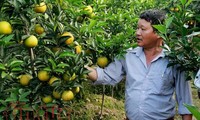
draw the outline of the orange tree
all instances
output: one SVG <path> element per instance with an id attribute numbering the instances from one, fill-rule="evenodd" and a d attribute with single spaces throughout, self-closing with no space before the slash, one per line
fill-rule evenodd
<path id="1" fill-rule="evenodd" d="M 200 65 L 200 52 L 199 54 L 200 46 L 200 41 L 199 37 L 200 31 L 199 27 L 200 23 L 199 24 L 200 17 L 199 12 L 199 8 L 198 4 L 200 4 L 199 1 L 188 1 L 182 0 L 171 3 L 171 5 L 168 9 L 168 18 L 165 23 L 165 25 L 157 25 L 153 27 L 157 28 L 159 32 L 169 46 L 170 50 L 168 53 L 168 57 L 171 59 L 171 63 L 168 65 L 171 66 L 175 64 L 180 64 L 179 69 L 183 71 L 186 71 L 188 79 L 189 80 L 193 79 L 194 75 L 196 75 Z"/>
<path id="2" fill-rule="evenodd" d="M 170 49 L 168 52 L 168 56 L 172 62 L 168 65 L 171 66 L 178 64 L 178 69 L 182 70 L 180 71 L 184 71 L 188 74 L 186 74 L 187 80 L 194 80 L 194 78 L 196 74 L 199 69 L 200 63 L 200 15 L 199 6 L 200 2 L 197 0 L 187 0 L 189 1 L 183 0 L 179 0 L 181 1 L 173 1 L 168 8 L 168 18 L 166 21 L 164 25 L 158 25 L 154 26 L 159 32 L 161 36 L 162 36 L 169 47 Z M 197 119 L 200 119 L 200 115 L 197 107 L 188 105 L 185 105 Z"/>
<path id="3" fill-rule="evenodd" d="M 33 1 L 3 1 L 0 7 L 1 13 L 0 20 L 1 22 L 0 27 L 1 29 L 0 34 L 0 47 L 1 51 L 0 56 L 1 91 L 0 100 L 1 107 L 0 112 L 1 119 L 24 119 L 25 117 L 38 118 L 51 118 L 66 117 L 68 113 L 71 109 L 69 105 L 73 103 L 73 99 L 81 97 L 80 88 L 82 88 L 82 82 L 87 79 L 84 77 L 87 72 L 83 67 L 85 63 L 83 59 L 84 55 L 80 46 L 81 46 L 77 32 L 75 15 L 73 13 L 75 9 L 68 2 L 50 1 L 43 2 L 39 0 Z"/>

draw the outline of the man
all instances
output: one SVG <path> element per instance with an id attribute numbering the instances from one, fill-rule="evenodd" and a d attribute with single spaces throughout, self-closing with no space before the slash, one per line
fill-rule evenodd
<path id="1" fill-rule="evenodd" d="M 169 59 L 165 55 L 165 49 L 163 49 L 163 40 L 156 32 L 152 25 L 159 24 L 164 22 L 165 16 L 164 12 L 157 10 L 149 10 L 142 13 L 138 22 L 138 26 L 137 28 L 136 35 L 138 47 L 132 50 L 128 50 L 123 59 L 115 59 L 115 61 L 111 63 L 104 69 L 98 67 L 95 69 L 86 66 L 87 69 L 91 71 L 88 75 L 89 79 L 93 80 L 95 84 L 115 85 L 122 80 L 123 76 L 126 76 L 125 99 L 125 108 L 126 112 L 127 120 L 172 120 L 175 115 L 175 110 L 176 102 L 177 100 L 178 109 L 178 113 L 182 116 L 183 120 L 192 120 L 192 115 L 182 103 L 192 104 L 192 100 L 190 87 L 189 82 L 185 80 L 184 72 L 178 70 L 176 65 L 174 66 L 168 67 Z M 174 91 L 176 94 L 176 101 L 173 98 Z"/>

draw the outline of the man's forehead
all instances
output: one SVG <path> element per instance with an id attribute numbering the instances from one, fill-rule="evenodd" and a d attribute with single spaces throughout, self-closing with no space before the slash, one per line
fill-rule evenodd
<path id="1" fill-rule="evenodd" d="M 151 27 L 151 23 L 147 21 L 144 19 L 139 19 L 138 24 L 138 26 L 140 26 L 149 27 L 147 26 Z"/>

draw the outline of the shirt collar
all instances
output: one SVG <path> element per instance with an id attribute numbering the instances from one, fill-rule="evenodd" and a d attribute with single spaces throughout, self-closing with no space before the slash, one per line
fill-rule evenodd
<path id="1" fill-rule="evenodd" d="M 130 49 L 130 52 L 136 54 L 136 56 L 139 56 L 144 53 L 143 50 L 143 48 L 141 47 L 137 47 L 133 49 Z M 162 50 L 162 51 L 159 55 L 158 57 L 162 57 L 162 58 L 166 56 L 166 52 L 170 51 L 169 50 L 169 47 L 165 44 L 163 49 Z"/>

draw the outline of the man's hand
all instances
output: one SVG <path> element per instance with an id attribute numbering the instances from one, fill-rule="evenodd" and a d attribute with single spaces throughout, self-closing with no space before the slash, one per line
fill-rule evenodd
<path id="1" fill-rule="evenodd" d="M 192 115 L 190 114 L 185 114 L 187 115 L 182 115 L 182 120 L 192 120 Z"/>
<path id="2" fill-rule="evenodd" d="M 97 79 L 97 73 L 95 68 L 90 67 L 86 65 L 84 67 L 90 71 L 88 74 L 88 79 L 93 80 L 91 81 L 96 81 Z"/>

